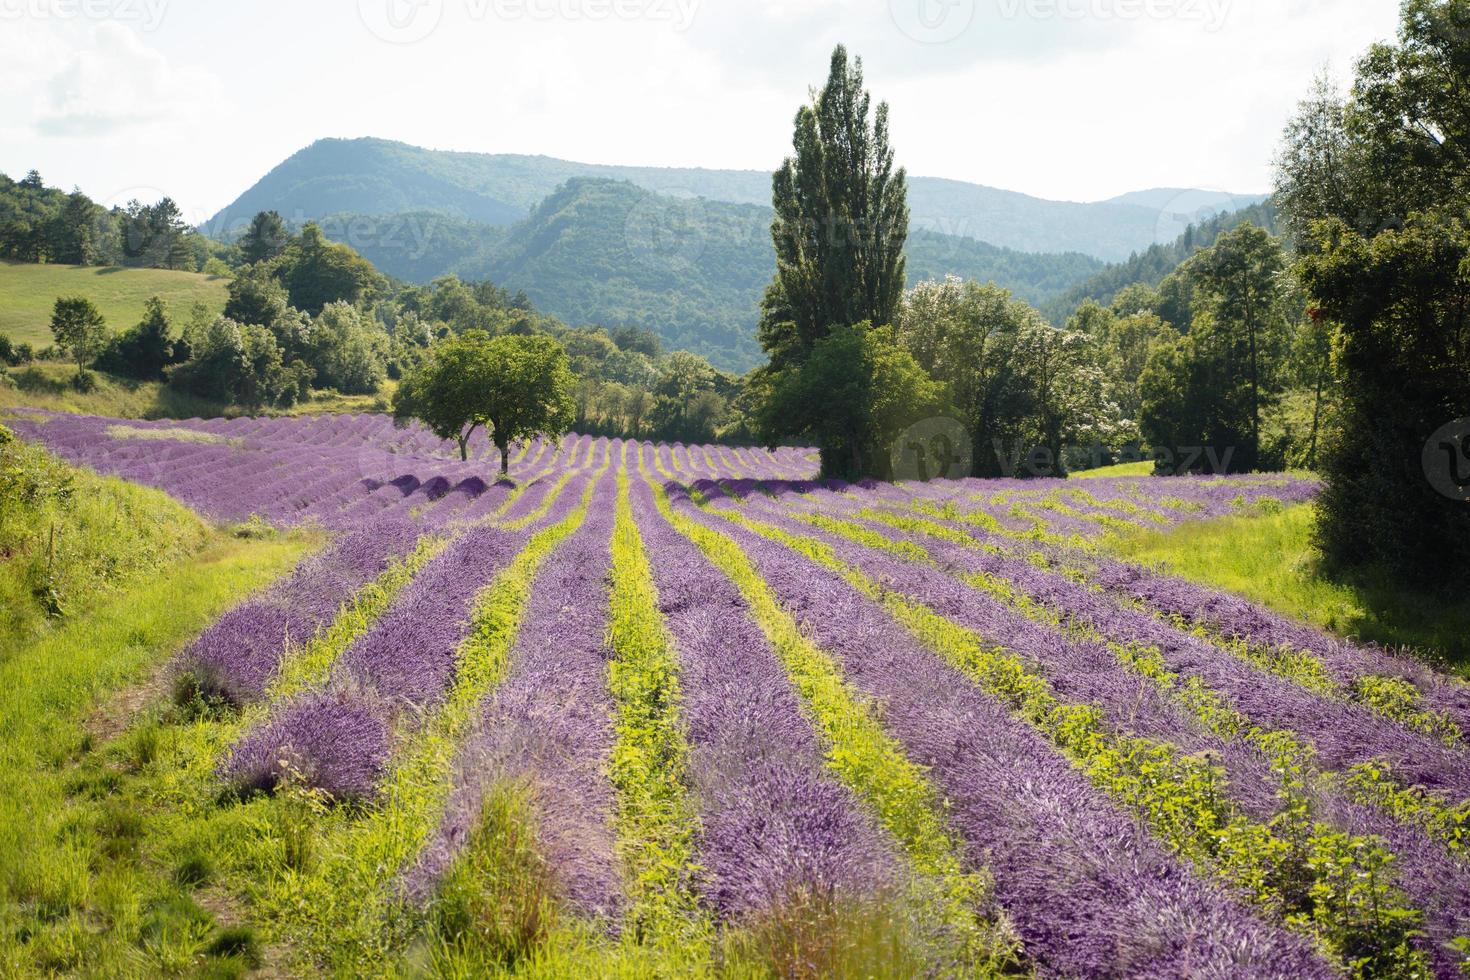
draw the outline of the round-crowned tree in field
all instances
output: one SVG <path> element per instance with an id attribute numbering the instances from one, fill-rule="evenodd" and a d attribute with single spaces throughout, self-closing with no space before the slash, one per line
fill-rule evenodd
<path id="1" fill-rule="evenodd" d="M 404 378 L 393 399 L 394 421 L 401 425 L 416 418 L 440 438 L 456 440 L 463 460 L 468 460 L 468 442 L 474 431 L 484 425 L 500 454 L 502 477 L 508 472 L 510 443 L 540 435 L 557 439 L 567 431 L 576 412 L 572 392 L 575 381 L 564 348 L 551 337 L 509 335 L 494 337 L 483 331 L 471 330 L 435 345 L 421 366 Z"/>

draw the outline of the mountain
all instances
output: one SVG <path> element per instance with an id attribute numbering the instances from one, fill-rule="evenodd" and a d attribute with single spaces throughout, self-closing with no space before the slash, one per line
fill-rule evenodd
<path id="1" fill-rule="evenodd" d="M 1219 214 L 1197 225 L 1191 225 L 1171 243 L 1154 245 L 1123 262 L 1109 265 L 1091 277 L 1041 305 L 1042 311 L 1055 323 L 1063 323 L 1084 302 L 1090 299 L 1107 306 L 1124 287 L 1138 283 L 1155 287 L 1198 250 L 1212 246 L 1220 236 L 1246 222 L 1253 223 L 1273 234 L 1279 234 L 1276 209 L 1269 200 L 1239 210 Z"/>
<path id="2" fill-rule="evenodd" d="M 389 275 L 421 283 L 450 271 L 466 279 L 488 279 L 514 290 L 524 290 L 537 307 L 572 324 L 633 325 L 656 331 L 669 348 L 693 350 L 728 370 L 745 371 L 762 361 L 755 334 L 760 298 L 774 271 L 775 259 L 769 235 L 771 208 L 651 193 L 628 181 L 574 177 L 545 197 L 526 219 L 507 229 L 423 210 L 382 217 L 357 214 L 331 214 L 320 222 L 327 236 L 351 245 Z M 1102 269 L 1102 263 L 1084 254 L 1028 254 L 967 239 L 915 228 L 907 246 L 910 282 L 952 274 L 1000 283 L 1031 303 L 1044 303 Z"/>
<path id="3" fill-rule="evenodd" d="M 771 189 L 769 172 L 597 165 L 533 156 L 432 150 L 380 139 L 322 139 L 285 160 L 204 226 L 214 235 L 223 235 L 246 224 L 258 210 L 276 210 L 294 224 L 347 212 L 375 216 L 427 211 L 503 228 L 526 219 L 539 204 L 571 178 L 586 177 L 627 181 L 646 190 L 675 197 L 769 207 Z M 1086 254 L 1105 261 L 1119 261 L 1156 243 L 1169 241 L 1189 224 L 1262 199 L 1203 191 L 1164 189 L 1137 192 L 1099 203 L 1058 202 L 955 180 L 910 176 L 909 201 L 914 227 L 1021 251 Z"/>

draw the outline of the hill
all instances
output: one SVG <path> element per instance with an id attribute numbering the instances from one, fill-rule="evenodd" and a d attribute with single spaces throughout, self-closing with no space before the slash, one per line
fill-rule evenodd
<path id="1" fill-rule="evenodd" d="M 1138 283 L 1155 287 L 1199 249 L 1210 247 L 1223 234 L 1246 222 L 1251 222 L 1274 234 L 1279 234 L 1275 208 L 1268 200 L 1240 210 L 1217 215 L 1197 225 L 1190 225 L 1171 243 L 1152 246 L 1122 262 L 1111 265 L 1042 305 L 1043 312 L 1055 323 L 1061 324 L 1084 302 L 1090 299 L 1107 306 L 1123 288 Z"/>
<path id="2" fill-rule="evenodd" d="M 449 271 L 468 279 L 490 279 L 512 290 L 524 290 L 537 307 L 573 324 L 633 325 L 657 332 L 669 348 L 695 351 L 728 370 L 746 371 L 762 360 L 755 336 L 760 298 L 776 263 L 769 235 L 771 212 L 767 207 L 653 194 L 626 181 L 574 177 L 542 201 L 527 219 L 508 229 L 424 211 L 381 218 L 340 213 L 322 222 L 327 235 L 352 245 L 389 275 L 422 283 Z M 914 229 L 908 247 L 910 282 L 952 274 L 1000 283 L 1031 303 L 1045 302 L 1099 270 L 1102 263 L 1083 254 L 1038 255 L 1001 248 L 969 239 Z"/>
<path id="3" fill-rule="evenodd" d="M 276 167 L 205 225 L 212 235 L 224 235 L 246 224 L 257 211 L 274 209 L 295 224 L 345 212 L 380 216 L 425 211 L 505 227 L 524 219 L 563 183 L 577 177 L 623 180 L 654 193 L 738 204 L 769 206 L 771 190 L 769 172 L 754 171 L 615 166 L 581 163 L 539 156 L 430 150 L 388 140 L 368 139 L 323 139 L 301 150 Z M 910 176 L 909 199 L 915 227 L 1031 252 L 1077 252 L 1114 262 L 1171 237 L 1189 223 L 1254 202 L 1261 198 L 1195 190 L 1155 189 L 1096 203 L 1058 202 L 955 180 Z"/>
<path id="4" fill-rule="evenodd" d="M 217 312 L 223 310 L 227 296 L 227 283 L 221 278 L 179 271 L 0 262 L 0 332 L 16 342 L 27 342 L 39 348 L 53 343 L 49 325 L 54 303 L 59 296 L 83 295 L 97 305 L 114 333 L 129 328 L 141 320 L 147 299 L 156 295 L 165 300 L 176 314 L 183 314 L 196 302 L 204 302 Z"/>

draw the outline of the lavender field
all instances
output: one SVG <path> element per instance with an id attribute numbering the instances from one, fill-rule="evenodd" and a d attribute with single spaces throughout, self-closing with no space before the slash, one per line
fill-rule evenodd
<path id="1" fill-rule="evenodd" d="M 284 973 L 590 976 L 1460 977 L 1470 972 L 1470 686 L 1405 654 L 1341 640 L 1235 597 L 1111 559 L 1099 544 L 1108 533 L 1287 507 L 1312 500 L 1316 484 L 1287 476 L 853 484 L 818 480 L 810 451 L 648 444 L 574 436 L 517 447 L 506 482 L 483 439 L 463 463 L 455 446 L 380 416 L 149 422 L 31 413 L 6 424 L 70 462 L 161 489 L 218 522 L 322 527 L 328 542 L 287 576 L 225 614 L 177 655 L 173 689 L 200 707 L 170 740 L 150 803 L 177 825 L 232 835 L 221 883 L 282 954 Z"/>

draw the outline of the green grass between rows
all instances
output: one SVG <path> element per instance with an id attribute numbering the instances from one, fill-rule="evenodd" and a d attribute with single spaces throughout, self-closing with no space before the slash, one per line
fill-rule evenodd
<path id="1" fill-rule="evenodd" d="M 1350 578 L 1330 576 L 1322 567 L 1311 541 L 1316 508 L 1308 503 L 1273 514 L 1252 515 L 1186 523 L 1169 530 L 1139 530 L 1106 538 L 1104 549 L 1125 560 L 1154 566 L 1191 581 L 1230 591 L 1287 615 L 1347 637 L 1411 648 L 1432 662 L 1444 662 L 1461 674 L 1470 677 L 1470 597 L 1447 598 L 1415 590 L 1385 574 L 1366 574 Z"/>

